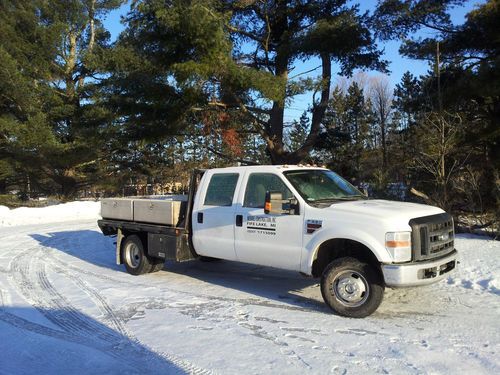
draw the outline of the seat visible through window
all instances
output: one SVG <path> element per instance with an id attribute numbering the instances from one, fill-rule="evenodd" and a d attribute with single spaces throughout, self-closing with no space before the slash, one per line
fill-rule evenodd
<path id="1" fill-rule="evenodd" d="M 274 192 L 281 192 L 284 199 L 289 199 L 293 197 L 293 195 L 280 178 L 274 174 L 268 173 L 252 173 L 248 180 L 245 192 L 244 207 L 259 208 L 264 208 L 265 202 L 265 196 L 267 191 Z"/>

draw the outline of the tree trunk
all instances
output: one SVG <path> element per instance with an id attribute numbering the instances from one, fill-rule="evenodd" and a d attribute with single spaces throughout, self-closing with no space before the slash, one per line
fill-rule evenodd
<path id="1" fill-rule="evenodd" d="M 273 164 L 281 164 L 286 162 L 286 153 L 284 148 L 283 139 L 284 115 L 286 92 L 286 86 L 284 86 L 279 100 L 273 102 L 273 104 L 266 130 L 270 141 L 267 146 L 267 150 Z M 271 28 L 271 38 L 274 44 L 282 44 L 282 48 L 277 50 L 275 58 L 275 76 L 281 78 L 286 82 L 288 78 L 288 74 L 289 54 L 283 39 L 288 38 L 286 35 L 288 28 L 287 1 L 277 1 L 276 5 L 277 9 L 276 13 L 276 17 Z"/>
<path id="2" fill-rule="evenodd" d="M 273 102 L 273 106 L 270 112 L 270 116 L 268 124 L 269 136 L 272 142 L 272 146 L 267 148 L 273 164 L 282 164 L 286 158 L 283 140 L 284 117 L 286 86 L 283 90 L 283 99 Z M 283 78 L 285 82 L 288 77 L 288 56 L 286 56 L 282 53 L 278 53 L 276 57 L 276 76 Z"/>
<path id="3" fill-rule="evenodd" d="M 73 74 L 76 66 L 77 58 L 77 36 L 75 30 L 70 30 L 68 37 L 69 41 L 69 48 L 68 55 L 65 62 L 65 73 L 66 93 L 67 97 L 72 101 L 76 98 L 76 92 L 75 83 L 73 80 Z"/>
<path id="4" fill-rule="evenodd" d="M 385 172 L 387 169 L 388 162 L 387 161 L 387 156 L 386 137 L 386 120 L 385 118 L 381 118 L 380 126 L 381 130 L 381 138 L 383 158 L 383 168 Z"/>
<path id="5" fill-rule="evenodd" d="M 95 42 L 95 0 L 91 0 L 90 7 L 88 12 L 89 14 L 89 22 L 90 34 L 88 48 L 88 52 L 92 52 Z"/>
<path id="6" fill-rule="evenodd" d="M 320 133 L 321 123 L 327 108 L 330 96 L 331 76 L 331 62 L 329 54 L 324 53 L 321 56 L 322 66 L 321 96 L 319 102 L 313 104 L 311 127 L 308 135 L 304 143 L 299 149 L 292 152 L 285 152 L 283 145 L 283 129 L 284 125 L 283 121 L 284 105 L 281 109 L 279 118 L 280 122 L 277 121 L 272 124 L 280 128 L 280 148 L 272 147 L 271 149 L 268 145 L 268 150 L 273 164 L 295 164 L 299 163 L 307 157 L 314 146 Z M 271 113 L 271 119 L 273 119 L 273 113 Z"/>
<path id="7" fill-rule="evenodd" d="M 87 53 L 92 53 L 95 43 L 95 9 L 96 1 L 92 0 L 89 5 L 88 13 L 89 21 L 89 43 L 87 47 Z M 84 86 L 86 77 L 83 73 L 79 76 L 78 81 L 78 87 L 80 88 Z"/>

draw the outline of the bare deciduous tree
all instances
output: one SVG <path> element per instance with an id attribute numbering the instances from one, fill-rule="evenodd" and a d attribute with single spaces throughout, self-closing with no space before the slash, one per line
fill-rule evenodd
<path id="1" fill-rule="evenodd" d="M 424 116 L 421 124 L 419 124 L 418 136 L 420 140 L 420 149 L 418 154 L 414 160 L 415 167 L 426 172 L 431 176 L 436 191 L 431 195 L 431 199 L 442 208 L 449 208 L 451 203 L 449 195 L 449 187 L 450 181 L 460 164 L 459 159 L 453 156 L 458 153 L 458 134 L 462 125 L 462 118 L 459 113 L 437 112 L 430 112 Z"/>
<path id="2" fill-rule="evenodd" d="M 387 170 L 388 163 L 387 140 L 387 136 L 389 129 L 389 125 L 392 112 L 393 90 L 387 77 L 388 76 L 380 75 L 373 78 L 370 83 L 370 97 L 380 137 L 380 144 L 382 148 L 382 161 L 383 169 Z"/>

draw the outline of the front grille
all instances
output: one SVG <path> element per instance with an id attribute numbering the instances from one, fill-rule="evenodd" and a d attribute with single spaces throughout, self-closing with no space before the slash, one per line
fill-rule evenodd
<path id="1" fill-rule="evenodd" d="M 412 244 L 413 260 L 418 261 L 431 259 L 443 256 L 454 250 L 454 229 L 452 216 L 446 213 L 440 214 L 417 218 L 410 220 L 409 224 L 412 229 Z"/>

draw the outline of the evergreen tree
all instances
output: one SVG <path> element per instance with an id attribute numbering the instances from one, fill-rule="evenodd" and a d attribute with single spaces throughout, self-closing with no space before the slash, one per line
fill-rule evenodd
<path id="1" fill-rule="evenodd" d="M 235 119 L 234 111 L 247 117 L 228 124 L 226 120 L 219 122 L 221 128 L 229 126 L 239 135 L 243 133 L 258 133 L 265 143 L 268 155 L 273 163 L 295 163 L 305 158 L 314 145 L 320 132 L 321 124 L 330 96 L 330 85 L 333 62 L 337 62 L 345 75 L 357 68 L 384 68 L 367 25 L 367 17 L 359 14 L 357 7 L 349 6 L 346 1 L 316 1 L 298 2 L 278 1 L 240 2 L 216 0 L 206 1 L 199 0 L 167 2 L 159 0 L 145 0 L 136 3 L 127 20 L 127 29 L 120 39 L 117 51 L 119 69 L 111 82 L 113 93 L 120 93 L 120 109 L 128 124 L 136 124 L 140 118 L 142 136 L 151 136 L 175 132 L 174 128 L 186 127 L 187 116 L 195 116 L 201 121 L 208 116 L 205 112 L 222 112 Z M 284 114 L 286 103 L 291 97 L 307 91 L 315 92 L 311 110 L 311 123 L 305 142 L 293 151 L 285 148 Z M 310 58 L 318 58 L 322 74 L 315 79 L 301 79 L 301 72 L 293 72 L 295 62 Z"/>
<path id="2" fill-rule="evenodd" d="M 334 169 L 346 177 L 359 180 L 367 176 L 362 167 L 364 151 L 370 147 L 369 136 L 370 123 L 372 120 L 370 104 L 366 99 L 362 88 L 356 82 L 352 82 L 345 92 L 338 87 L 334 89 L 323 123 L 323 132 L 320 137 L 320 142 L 317 148 L 323 151 L 322 158 Z M 323 153 L 327 150 L 327 154 Z"/>
<path id="3" fill-rule="evenodd" d="M 421 89 L 419 80 L 408 71 L 402 76 L 400 84 L 395 85 L 393 107 L 400 115 L 398 127 L 401 131 L 405 131 L 415 125 L 418 114 L 423 110 Z"/>
<path id="4" fill-rule="evenodd" d="M 463 206 L 463 202 L 471 199 L 465 186 L 472 178 L 479 183 L 469 187 L 476 190 L 475 196 L 480 197 L 475 204 L 470 203 L 469 207 L 485 206 L 480 201 L 486 200 L 496 202 L 497 212 L 500 205 L 500 192 L 496 183 L 499 177 L 500 164 L 499 141 L 500 95 L 498 65 L 499 58 L 498 21 L 500 14 L 500 0 L 489 0 L 467 14 L 465 24 L 455 25 L 450 21 L 449 11 L 453 6 L 462 5 L 463 1 L 390 1 L 380 2 L 376 15 L 380 34 L 385 38 L 406 38 L 400 52 L 408 57 L 430 61 L 435 71 L 420 80 L 421 97 L 425 99 L 424 114 L 417 122 L 422 129 L 440 129 L 453 135 L 453 151 L 443 144 L 446 137 L 427 134 L 427 138 L 441 140 L 428 147 L 441 148 L 439 161 L 440 170 L 426 187 L 430 191 L 446 191 L 444 199 L 455 208 Z M 423 39 L 414 37 L 416 31 L 422 29 L 433 30 L 433 36 Z M 444 166 L 459 166 L 451 175 Z M 479 175 L 471 174 L 470 170 L 482 171 Z M 445 183 L 442 176 L 448 176 Z M 448 191 L 453 187 L 453 195 Z M 450 203 L 452 196 L 456 201 Z M 421 152 L 429 153 L 428 149 Z"/>
<path id="5" fill-rule="evenodd" d="M 310 120 L 307 114 L 307 111 L 304 111 L 300 117 L 299 121 L 295 120 L 291 123 L 291 128 L 288 135 L 288 150 L 295 150 L 299 148 L 305 141 L 309 132 L 310 128 Z"/>
<path id="6" fill-rule="evenodd" d="M 93 104 L 90 80 L 100 73 L 95 67 L 95 57 L 106 49 L 109 35 L 102 27 L 100 20 L 103 15 L 120 4 L 118 0 L 56 1 L 6 1 L 0 2 L 0 33 L 3 37 L 0 44 L 0 129 L 3 136 L 0 150 L 3 158 L 37 190 L 48 192 L 56 191 L 63 196 L 73 196 L 77 190 L 90 182 L 89 176 L 95 173 L 99 138 L 96 132 L 106 114 Z"/>

